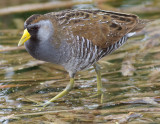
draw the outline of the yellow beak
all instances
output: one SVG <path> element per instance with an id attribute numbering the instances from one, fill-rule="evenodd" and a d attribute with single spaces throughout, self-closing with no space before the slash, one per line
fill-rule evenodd
<path id="1" fill-rule="evenodd" d="M 24 44 L 28 39 L 30 39 L 31 36 L 27 29 L 25 29 L 23 34 L 18 44 L 18 46 L 20 46 Z"/>

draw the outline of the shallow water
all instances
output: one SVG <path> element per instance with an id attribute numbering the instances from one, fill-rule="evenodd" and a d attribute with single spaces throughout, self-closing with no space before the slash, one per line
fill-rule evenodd
<path id="1" fill-rule="evenodd" d="M 99 99 L 89 97 L 96 93 L 96 75 L 93 67 L 77 73 L 76 78 L 76 83 L 74 89 L 69 94 L 43 109 L 36 106 L 35 102 L 44 102 L 50 99 L 65 88 L 69 81 L 68 73 L 61 67 L 51 64 L 36 60 L 29 55 L 23 47 L 17 47 L 17 43 L 22 35 L 23 27 L 23 23 L 26 18 L 33 13 L 45 13 L 47 10 L 39 12 L 18 13 L 6 15 L 0 17 L 0 83 L 0 122 L 5 124 L 8 123 L 14 124 L 29 123 L 33 124 L 42 123 L 46 124 L 53 123 L 61 124 L 70 123 L 125 123 L 127 122 L 132 124 L 149 123 L 160 123 L 160 77 L 160 34 L 159 36 L 160 24 L 159 16 L 160 11 L 159 7 L 160 3 L 158 0 L 150 1 L 152 0 L 134 0 L 134 2 L 130 0 L 114 0 L 114 2 L 110 1 L 106 2 L 101 2 L 79 5 L 72 6 L 72 8 L 98 8 L 118 11 L 129 12 L 137 14 L 142 18 L 156 19 L 151 23 L 142 31 L 128 40 L 128 42 L 115 52 L 99 61 L 102 71 L 102 77 L 104 94 L 104 104 L 99 104 Z M 24 3 L 17 0 L 17 5 L 19 5 L 30 2 L 26 0 Z M 3 4 L 5 5 L 3 7 L 12 6 L 15 4 Z M 54 9 L 51 11 L 57 11 L 60 9 Z M 45 2 L 36 0 L 36 2 Z"/>

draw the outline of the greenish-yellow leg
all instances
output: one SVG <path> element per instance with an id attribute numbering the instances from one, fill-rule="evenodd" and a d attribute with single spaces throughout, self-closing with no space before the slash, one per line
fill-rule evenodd
<path id="1" fill-rule="evenodd" d="M 53 102 L 62 97 L 69 93 L 69 91 L 73 88 L 74 84 L 74 78 L 70 78 L 70 82 L 63 91 L 54 97 L 44 104 L 41 106 L 45 107 L 51 103 L 52 102 Z"/>
<path id="2" fill-rule="evenodd" d="M 97 76 L 97 94 L 101 96 L 100 103 L 103 103 L 103 97 L 104 93 L 103 95 L 102 84 L 101 77 L 100 66 L 99 68 L 98 64 L 95 63 L 93 66 L 96 72 Z"/>

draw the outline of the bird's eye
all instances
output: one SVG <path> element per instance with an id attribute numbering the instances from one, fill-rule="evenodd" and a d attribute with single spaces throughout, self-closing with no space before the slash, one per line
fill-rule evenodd
<path id="1" fill-rule="evenodd" d="M 37 30 L 39 27 L 36 25 L 31 28 L 33 30 Z"/>
<path id="2" fill-rule="evenodd" d="M 36 25 L 33 26 L 29 28 L 30 31 L 34 31 L 38 30 L 39 27 Z"/>

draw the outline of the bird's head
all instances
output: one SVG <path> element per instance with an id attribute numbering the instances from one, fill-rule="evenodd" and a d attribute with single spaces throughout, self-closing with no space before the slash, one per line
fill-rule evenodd
<path id="1" fill-rule="evenodd" d="M 37 15 L 33 15 L 26 20 L 24 24 L 24 32 L 18 44 L 18 46 L 20 46 L 24 44 L 24 43 L 30 39 L 32 39 L 34 41 L 45 41 L 49 39 L 53 33 L 53 25 L 49 18 L 47 16 L 43 15 L 35 14 Z"/>

